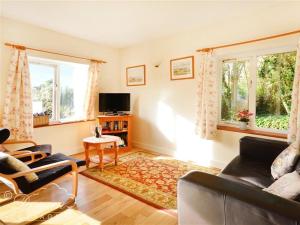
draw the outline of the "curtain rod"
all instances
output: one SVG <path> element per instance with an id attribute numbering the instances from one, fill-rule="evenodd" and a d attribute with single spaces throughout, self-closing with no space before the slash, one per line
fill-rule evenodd
<path id="1" fill-rule="evenodd" d="M 225 48 L 235 46 L 247 44 L 255 42 L 257 42 L 272 39 L 273 39 L 286 36 L 295 34 L 300 33 L 300 30 L 294 30 L 296 31 L 286 32 L 288 33 L 283 33 L 275 35 L 269 36 L 264 37 L 240 42 L 229 44 L 217 46 L 206 48 L 198 49 L 195 51 L 200 52 L 209 52 L 216 49 Z"/>
<path id="2" fill-rule="evenodd" d="M 60 53 L 44 50 L 35 48 L 27 47 L 20 45 L 18 45 L 10 43 L 5 43 L 5 46 L 16 48 L 24 50 L 27 49 L 29 50 L 42 52 L 47 53 L 54 54 L 58 55 L 63 56 L 74 58 L 86 60 L 93 61 L 101 63 L 106 63 L 106 61 L 96 59 L 92 59 L 83 57 L 76 56 Z"/>

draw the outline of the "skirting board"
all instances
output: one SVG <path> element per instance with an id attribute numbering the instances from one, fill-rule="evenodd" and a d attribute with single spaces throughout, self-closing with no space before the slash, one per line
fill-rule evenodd
<path id="1" fill-rule="evenodd" d="M 170 156 L 174 156 L 174 152 L 176 152 L 176 150 L 172 150 L 159 146 L 152 145 L 139 142 L 135 141 L 132 141 L 133 147 L 139 148 L 156 152 L 162 154 L 168 155 Z M 209 163 L 210 166 L 216 167 L 222 169 L 227 165 L 227 163 L 220 161 L 214 160 L 210 160 Z"/>

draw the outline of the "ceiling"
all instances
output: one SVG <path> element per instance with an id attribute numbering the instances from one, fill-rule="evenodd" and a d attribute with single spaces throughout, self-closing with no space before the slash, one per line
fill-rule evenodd
<path id="1" fill-rule="evenodd" d="M 84 39 L 104 44 L 118 48 L 122 48 L 139 43 L 155 39 L 166 37 L 187 31 L 198 30 L 204 30 L 210 27 L 222 24 L 231 23 L 233 24 L 238 21 L 252 22 L 257 22 L 257 26 L 261 26 L 266 27 L 267 23 L 274 26 L 271 18 L 280 17 L 290 23 L 292 17 L 298 24 L 290 24 L 292 28 L 300 24 L 300 1 L 287 2 L 287 1 L 220 1 L 82 1 L 28 1 L 0 0 L 0 5 L 2 2 L 2 16 L 28 23 L 59 32 L 67 34 Z"/>

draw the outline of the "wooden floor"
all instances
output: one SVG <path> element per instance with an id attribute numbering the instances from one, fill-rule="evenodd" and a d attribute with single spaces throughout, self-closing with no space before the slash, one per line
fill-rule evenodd
<path id="1" fill-rule="evenodd" d="M 79 174 L 79 181 L 78 196 L 76 200 L 76 205 L 74 209 L 79 211 L 85 215 L 97 221 L 102 225 L 173 225 L 177 224 L 177 217 L 168 214 L 161 210 L 156 209 L 129 196 L 107 186 Z M 53 202 L 58 200 L 61 191 L 56 188 L 50 188 L 35 197 L 34 201 Z M 70 193 L 71 189 L 71 176 L 65 176 L 56 182 L 60 188 L 66 188 Z M 67 218 L 62 217 L 61 222 L 54 224 L 64 224 Z M 84 157 L 81 155 L 76 155 L 76 157 L 80 158 Z"/>

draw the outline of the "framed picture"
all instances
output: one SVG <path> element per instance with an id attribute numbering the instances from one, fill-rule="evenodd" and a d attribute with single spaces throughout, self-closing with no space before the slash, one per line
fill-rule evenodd
<path id="1" fill-rule="evenodd" d="M 135 66 L 127 67 L 126 70 L 126 74 L 127 86 L 136 86 L 145 85 L 146 83 L 146 73 L 145 75 L 146 66 L 144 65 L 137 65 L 139 66 Z"/>
<path id="2" fill-rule="evenodd" d="M 194 56 L 189 56 L 187 57 L 179 58 L 170 60 L 170 76 L 171 80 L 189 79 L 193 79 L 194 77 Z"/>

